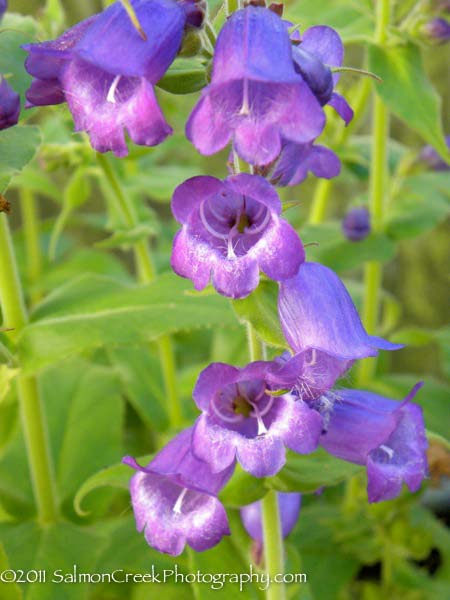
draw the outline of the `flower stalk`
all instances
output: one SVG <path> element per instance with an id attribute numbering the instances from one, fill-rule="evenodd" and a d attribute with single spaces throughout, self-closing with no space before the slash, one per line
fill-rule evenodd
<path id="1" fill-rule="evenodd" d="M 278 574 L 284 573 L 284 549 L 279 510 L 278 499 L 276 491 L 272 490 L 262 499 L 262 510 L 265 568 L 271 580 Z M 266 594 L 267 600 L 284 600 L 286 597 L 284 583 L 271 583 L 268 588 Z"/>
<path id="2" fill-rule="evenodd" d="M 43 409 L 37 379 L 31 376 L 19 375 L 17 382 L 20 411 L 34 495 L 37 506 L 39 522 L 48 524 L 57 520 L 58 513 L 54 475 L 50 452 L 50 448 Z M 0 272 L 0 298 L 5 326 L 14 330 L 10 334 L 15 342 L 21 330 L 28 323 L 28 316 L 21 285 L 7 217 L 1 213 L 0 218 L 0 254 L 2 261 Z"/>

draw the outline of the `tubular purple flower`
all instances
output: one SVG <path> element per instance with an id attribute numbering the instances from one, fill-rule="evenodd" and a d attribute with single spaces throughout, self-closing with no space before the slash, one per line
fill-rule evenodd
<path id="1" fill-rule="evenodd" d="M 322 428 L 322 419 L 316 411 L 309 408 L 304 402 L 289 395 L 275 396 L 271 394 L 267 378 L 270 363 L 260 361 L 252 363 L 241 369 L 222 363 L 212 363 L 200 375 L 194 390 L 193 397 L 202 414 L 195 423 L 192 441 L 193 452 L 197 458 L 209 463 L 213 472 L 219 472 L 233 464 L 236 459 L 246 471 L 257 477 L 274 476 L 285 464 L 285 447 L 300 453 L 310 453 L 316 449 Z"/>
<path id="2" fill-rule="evenodd" d="M 276 280 L 288 279 L 296 273 L 304 258 L 303 246 L 297 234 L 290 224 L 281 218 L 281 203 L 273 187 L 259 175 L 240 174 L 221 181 L 212 177 L 202 176 L 191 178 L 176 188 L 172 202 L 172 210 L 175 217 L 183 226 L 174 239 L 171 263 L 176 274 L 192 280 L 196 289 L 200 290 L 207 286 L 211 278 L 214 286 L 219 293 L 234 298 L 243 298 L 258 286 L 260 269 L 269 277 Z"/>
<path id="3" fill-rule="evenodd" d="M 147 543 L 159 551 L 176 556 L 182 553 L 186 544 L 200 552 L 208 549 L 219 543 L 223 536 L 230 534 L 226 513 L 223 506 L 217 498 L 218 493 L 232 475 L 234 463 L 220 473 L 213 473 L 207 464 L 196 459 L 191 452 L 192 427 L 183 431 L 164 447 L 146 467 L 140 467 L 132 457 L 125 457 L 122 461 L 137 471 L 130 481 L 130 492 L 138 532 L 144 532 Z"/>
<path id="4" fill-rule="evenodd" d="M 0 130 L 6 129 L 17 124 L 20 113 L 20 97 L 10 86 L 4 78 L 0 74 Z"/>
<path id="5" fill-rule="evenodd" d="M 290 493 L 278 492 L 278 499 L 282 534 L 284 538 L 288 536 L 295 526 L 299 517 L 301 505 L 301 494 L 297 493 Z M 262 515 L 261 501 L 257 501 L 253 503 L 245 506 L 240 509 L 240 514 L 244 527 L 249 535 L 257 542 L 263 544 L 263 538 Z"/>
<path id="6" fill-rule="evenodd" d="M 354 360 L 377 355 L 378 349 L 391 350 L 400 349 L 402 345 L 391 343 L 379 337 L 368 335 L 363 326 L 349 293 L 337 275 L 330 269 L 317 263 L 302 263 L 297 274 L 291 279 L 281 282 L 278 304 L 278 309 L 282 328 L 288 342 L 295 353 L 300 353 L 308 349 L 316 349 L 316 361 L 320 359 L 322 353 L 333 359 L 336 371 L 342 374 L 349 368 Z"/>
<path id="7" fill-rule="evenodd" d="M 280 155 L 272 168 L 269 176 L 272 183 L 278 186 L 292 186 L 300 183 L 307 177 L 309 170 L 314 176 L 323 178 L 330 179 L 340 174 L 341 166 L 339 159 L 334 152 L 325 147 L 311 143 L 302 145 L 292 143 L 288 143 L 284 145 Z"/>
<path id="8" fill-rule="evenodd" d="M 400 494 L 404 482 L 412 493 L 417 491 L 427 474 L 427 462 L 426 453 L 427 443 L 421 407 L 410 402 L 423 384 L 419 382 L 402 402 L 397 401 L 368 392 L 357 390 L 339 390 L 337 398 L 327 406 L 330 413 L 326 432 L 321 436 L 321 445 L 331 454 L 347 461 L 367 466 L 369 503 L 393 499 Z"/>
<path id="9" fill-rule="evenodd" d="M 355 207 L 350 209 L 345 216 L 342 223 L 342 230 L 346 238 L 355 242 L 363 240 L 369 235 L 371 230 L 370 219 L 370 213 L 367 207 L 364 206 L 360 207 Z"/>
<path id="10" fill-rule="evenodd" d="M 153 86 L 163 75 L 174 59 L 181 45 L 186 18 L 185 10 L 173 0 L 132 0 L 133 8 L 146 36 L 145 41 L 135 28 L 120 2 L 116 2 L 104 11 L 78 24 L 66 32 L 57 40 L 25 46 L 29 54 L 25 64 L 28 72 L 35 78 L 27 93 L 28 107 L 67 102 L 74 118 L 76 131 L 85 131 L 89 134 L 93 148 L 101 152 L 112 151 L 119 157 L 126 156 L 128 151 L 125 139 L 125 130 L 136 144 L 151 146 L 161 143 L 172 131 L 166 122 L 156 100 Z"/>
<path id="11" fill-rule="evenodd" d="M 310 142 L 320 134 L 325 124 L 325 116 L 318 102 L 300 75 L 295 72 L 287 23 L 270 10 L 260 7 L 249 6 L 234 13 L 225 24 L 218 37 L 214 57 L 211 83 L 203 92 L 186 125 L 186 135 L 201 153 L 208 155 L 223 149 L 232 139 L 236 151 L 243 160 L 256 165 L 267 165 L 280 154 L 282 139 L 302 144 Z"/>

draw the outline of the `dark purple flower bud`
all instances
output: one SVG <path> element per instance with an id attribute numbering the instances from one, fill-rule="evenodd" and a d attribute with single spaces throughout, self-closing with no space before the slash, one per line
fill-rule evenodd
<path id="1" fill-rule="evenodd" d="M 355 207 L 350 209 L 345 216 L 342 222 L 342 230 L 346 238 L 356 242 L 365 239 L 369 234 L 371 230 L 370 219 L 370 213 L 367 207 L 361 206 L 363 207 Z"/>
<path id="2" fill-rule="evenodd" d="M 104 11 L 78 24 L 66 32 L 57 40 L 24 46 L 29 53 L 26 63 L 27 71 L 35 78 L 27 94 L 28 106 L 55 104 L 66 101 L 73 115 L 76 131 L 85 131 L 89 134 L 93 147 L 100 152 L 112 151 L 118 156 L 124 156 L 128 153 L 125 137 L 125 131 L 136 144 L 151 146 L 161 143 L 172 131 L 166 122 L 156 100 L 153 86 L 163 75 L 174 59 L 181 45 L 186 18 L 183 8 L 171 0 L 132 0 L 132 5 L 145 37 L 138 32 L 120 2 L 116 2 Z"/>
<path id="3" fill-rule="evenodd" d="M 334 29 L 326 26 L 315 26 L 306 30 L 302 37 L 301 45 L 293 47 L 293 57 L 297 68 L 308 83 L 321 104 L 330 104 L 347 124 L 353 119 L 353 111 L 344 98 L 335 92 L 332 88 L 339 82 L 339 74 L 328 74 L 329 68 L 343 66 L 344 48 L 340 37 Z"/>
<path id="4" fill-rule="evenodd" d="M 224 535 L 230 535 L 227 516 L 224 507 L 217 498 L 218 493 L 232 475 L 234 464 L 220 473 L 213 473 L 207 464 L 196 459 L 191 452 L 191 442 L 192 428 L 183 431 L 164 447 L 146 467 L 140 467 L 132 457 L 125 457 L 122 461 L 137 471 L 130 481 L 130 492 L 138 532 L 144 531 L 145 538 L 149 545 L 160 551 L 176 556 L 182 553 L 186 544 L 198 551 L 204 551 L 218 544 Z"/>
<path id="5" fill-rule="evenodd" d="M 8 6 L 7 0 L 0 0 L 0 21 L 7 9 L 7 4 Z"/>
<path id="6" fill-rule="evenodd" d="M 196 289 L 200 290 L 207 286 L 210 280 L 219 293 L 234 298 L 243 298 L 258 286 L 260 269 L 269 277 L 279 281 L 293 276 L 304 259 L 304 250 L 298 235 L 289 223 L 281 218 L 281 202 L 273 187 L 259 175 L 240 174 L 221 181 L 212 177 L 202 176 L 191 178 L 176 188 L 172 202 L 172 210 L 175 217 L 183 226 L 174 239 L 171 263 L 176 274 L 192 280 Z"/>
<path id="7" fill-rule="evenodd" d="M 214 55 L 211 84 L 204 90 L 186 125 L 186 135 L 201 153 L 209 155 L 223 149 L 232 139 L 236 151 L 243 160 L 256 165 L 266 165 L 273 161 L 281 151 L 282 139 L 302 144 L 310 142 L 320 134 L 325 124 L 325 114 L 306 83 L 294 68 L 287 23 L 270 10 L 259 7 L 249 6 L 232 14 L 219 34 Z"/>
<path id="8" fill-rule="evenodd" d="M 288 493 L 278 492 L 278 497 L 279 509 L 281 524 L 282 534 L 284 538 L 288 536 L 295 526 L 299 518 L 301 503 L 301 494 L 297 493 Z M 240 509 L 240 513 L 243 524 L 248 534 L 257 542 L 263 544 L 262 508 L 260 500 L 251 504 L 244 506 Z"/>
<path id="9" fill-rule="evenodd" d="M 5 79 L 3 79 L 0 74 L 0 130 L 6 129 L 17 124 L 20 112 L 20 97 L 10 86 Z"/>
<path id="10" fill-rule="evenodd" d="M 445 19 L 439 17 L 435 17 L 420 27 L 420 33 L 429 43 L 438 45 L 447 43 L 450 39 L 450 23 Z"/>
<path id="11" fill-rule="evenodd" d="M 325 147 L 311 143 L 302 145 L 296 144 L 291 142 L 284 145 L 280 155 L 272 168 L 269 176 L 272 183 L 278 186 L 291 186 L 299 184 L 306 179 L 309 171 L 317 177 L 322 177 L 328 179 L 335 177 L 339 175 L 341 167 L 339 159 L 334 152 Z"/>
<path id="12" fill-rule="evenodd" d="M 430 169 L 434 171 L 446 171 L 450 170 L 450 165 L 442 159 L 433 147 L 429 145 L 425 145 L 417 158 L 422 162 Z M 446 143 L 448 148 L 450 149 L 450 136 L 446 136 Z"/>
<path id="13" fill-rule="evenodd" d="M 194 390 L 193 396 L 198 408 L 204 413 L 196 420 L 192 441 L 194 454 L 200 459 L 209 463 L 213 472 L 219 472 L 235 462 L 235 458 L 241 464 L 242 468 L 258 478 L 275 475 L 285 464 L 285 447 L 299 453 L 310 453 L 316 449 L 322 426 L 322 420 L 319 414 L 308 407 L 306 403 L 290 395 L 275 396 L 271 394 L 267 378 L 271 363 L 254 362 L 241 369 L 222 363 L 212 363 L 200 375 Z"/>
<path id="14" fill-rule="evenodd" d="M 178 4 L 182 7 L 185 13 L 186 17 L 186 25 L 190 27 L 196 28 L 200 28 L 203 24 L 208 8 L 206 0 L 178 0 Z"/>
<path id="15" fill-rule="evenodd" d="M 339 390 L 334 401 L 330 402 L 331 407 L 327 431 L 321 436 L 321 445 L 331 454 L 347 461 L 367 466 L 369 503 L 393 499 L 400 494 L 403 482 L 407 485 L 411 492 L 417 491 L 427 473 L 427 462 L 426 453 L 427 443 L 421 407 L 410 402 L 423 384 L 419 382 L 402 402 L 397 401 L 368 392 L 357 390 Z"/>
<path id="16" fill-rule="evenodd" d="M 337 275 L 330 269 L 317 263 L 305 262 L 293 278 L 281 282 L 278 304 L 278 308 L 281 325 L 288 342 L 296 354 L 315 348 L 316 354 L 312 360 L 320 366 L 324 358 L 322 354 L 327 355 L 328 369 L 333 365 L 333 376 L 344 373 L 351 365 L 354 360 L 377 355 L 378 349 L 391 350 L 400 349 L 402 345 L 391 343 L 379 337 L 368 335 L 363 326 L 350 295 Z"/>

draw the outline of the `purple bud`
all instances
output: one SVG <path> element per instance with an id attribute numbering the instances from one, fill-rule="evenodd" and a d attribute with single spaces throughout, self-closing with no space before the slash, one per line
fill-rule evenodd
<path id="1" fill-rule="evenodd" d="M 287 537 L 294 528 L 299 516 L 301 504 L 301 494 L 297 493 L 287 493 L 279 492 L 278 495 L 279 508 L 282 532 L 283 537 Z M 251 504 L 241 507 L 240 514 L 244 527 L 249 535 L 257 542 L 262 543 L 263 539 L 262 514 L 262 504 L 260 500 Z"/>
<path id="2" fill-rule="evenodd" d="M 426 144 L 423 148 L 419 155 L 419 161 L 423 162 L 430 170 L 437 171 L 446 171 L 450 170 L 450 165 L 443 160 L 432 146 Z M 447 136 L 446 139 L 447 147 L 450 148 L 450 136 Z"/>
<path id="3" fill-rule="evenodd" d="M 440 17 L 436 17 L 424 24 L 420 28 L 420 32 L 422 35 L 429 43 L 438 45 L 447 43 L 450 39 L 450 23 L 446 20 Z"/>
<path id="4" fill-rule="evenodd" d="M 205 0 L 178 0 L 178 3 L 184 11 L 186 16 L 186 26 L 191 27 L 197 28 L 201 28 L 203 24 L 205 16 L 207 12 L 207 4 Z"/>
<path id="5" fill-rule="evenodd" d="M 20 97 L 9 85 L 6 80 L 0 76 L 0 130 L 6 129 L 17 124 L 20 112 Z"/>
<path id="6" fill-rule="evenodd" d="M 369 234 L 371 230 L 370 219 L 370 215 L 369 210 L 363 206 L 361 207 L 351 208 L 344 217 L 342 224 L 342 230 L 345 236 L 348 240 L 356 242 L 365 239 Z"/>
<path id="7" fill-rule="evenodd" d="M 295 69 L 303 78 L 319 102 L 322 107 L 328 103 L 333 92 L 333 81 L 331 69 L 312 53 L 299 46 L 293 48 L 293 54 Z"/>

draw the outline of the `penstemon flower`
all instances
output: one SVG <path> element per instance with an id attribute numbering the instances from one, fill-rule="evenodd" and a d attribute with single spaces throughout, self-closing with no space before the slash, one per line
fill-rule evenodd
<path id="1" fill-rule="evenodd" d="M 271 363 L 261 361 L 252 363 L 241 369 L 222 363 L 212 363 L 200 375 L 193 393 L 194 400 L 203 414 L 197 420 L 194 426 L 192 441 L 193 453 L 200 459 L 208 462 L 214 472 L 219 472 L 233 464 L 236 459 L 246 471 L 257 477 L 274 476 L 285 464 L 285 447 L 300 453 L 310 453 L 316 449 L 322 428 L 322 419 L 316 411 L 309 408 L 307 404 L 289 394 L 274 397 L 267 381 L 267 375 Z"/>
<path id="2" fill-rule="evenodd" d="M 198 551 L 203 551 L 214 546 L 226 535 L 230 533 L 225 509 L 217 498 L 217 494 L 231 476 L 234 469 L 234 462 L 220 473 L 213 473 L 207 464 L 195 458 L 191 451 L 191 442 L 192 428 L 181 432 L 162 449 L 146 467 L 140 467 L 132 457 L 125 457 L 122 461 L 137 471 L 130 481 L 130 491 L 138 532 L 144 531 L 147 543 L 158 550 L 175 556 L 181 554 L 186 544 Z"/>
<path id="3" fill-rule="evenodd" d="M 28 107 L 66 102 L 73 116 L 76 131 L 86 131 L 89 135 L 93 148 L 100 152 L 112 151 L 119 157 L 126 156 L 128 152 L 125 140 L 125 130 L 136 144 L 151 146 L 161 143 L 172 131 L 159 108 L 153 87 L 162 77 L 174 59 L 180 47 L 186 22 L 186 15 L 183 7 L 172 0 L 132 0 L 133 8 L 146 36 L 145 41 L 135 28 L 120 2 L 116 2 L 104 11 L 80 23 L 66 32 L 57 40 L 24 46 L 29 53 L 26 65 L 28 72 L 35 78 L 27 93 Z"/>
<path id="4" fill-rule="evenodd" d="M 267 276 L 277 280 L 288 279 L 296 273 L 304 258 L 303 246 L 297 234 L 288 222 L 280 218 L 281 202 L 273 187 L 260 176 L 240 174 L 221 181 L 212 177 L 202 176 L 191 178 L 176 188 L 172 202 L 172 210 L 175 217 L 183 226 L 175 237 L 171 261 L 172 267 L 177 274 L 192 280 L 196 289 L 201 290 L 207 286 L 211 278 L 214 286 L 219 293 L 235 298 L 243 298 L 258 286 L 260 268 Z"/>
<path id="5" fill-rule="evenodd" d="M 349 210 L 345 216 L 342 223 L 342 230 L 346 238 L 355 242 L 363 240 L 369 235 L 371 230 L 370 217 L 370 213 L 367 207 L 363 206 L 359 207 L 354 207 Z"/>
<path id="6" fill-rule="evenodd" d="M 404 481 L 412 493 L 417 491 L 427 473 L 427 460 L 426 453 L 427 443 L 421 407 L 410 402 L 423 384 L 419 382 L 401 403 L 367 391 L 341 389 L 323 405 L 326 430 L 321 439 L 321 445 L 330 453 L 342 459 L 367 466 L 369 503 L 392 499 L 400 494 Z"/>
<path id="7" fill-rule="evenodd" d="M 6 129 L 17 124 L 20 112 L 20 96 L 15 92 L 4 78 L 0 74 L 0 130 Z"/>
<path id="8" fill-rule="evenodd" d="M 186 135 L 201 153 L 209 155 L 222 149 L 232 140 L 236 151 L 243 160 L 255 165 L 266 165 L 276 159 L 281 150 L 283 140 L 302 144 L 311 142 L 322 132 L 325 122 L 325 115 L 319 103 L 302 77 L 295 71 L 287 23 L 270 10 L 260 7 L 249 6 L 234 13 L 225 24 L 218 37 L 214 57 L 211 83 L 203 92 L 187 123 Z"/>

